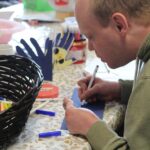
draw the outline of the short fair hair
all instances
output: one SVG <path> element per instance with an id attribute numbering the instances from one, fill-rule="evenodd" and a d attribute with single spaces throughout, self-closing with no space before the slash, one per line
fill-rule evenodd
<path id="1" fill-rule="evenodd" d="M 92 10 L 94 13 L 94 14 L 98 19 L 103 26 L 107 26 L 111 17 L 113 13 L 118 12 L 122 13 L 128 18 L 133 19 L 137 22 L 135 23 L 141 23 L 147 25 L 149 25 L 150 23 L 150 0 L 91 0 Z"/>

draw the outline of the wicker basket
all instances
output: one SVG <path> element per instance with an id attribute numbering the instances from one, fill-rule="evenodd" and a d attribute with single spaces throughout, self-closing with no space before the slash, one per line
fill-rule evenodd
<path id="1" fill-rule="evenodd" d="M 42 83 L 43 79 L 43 76 L 40 69 L 38 65 L 31 60 L 30 59 L 19 56 L 11 55 L 12 56 L 1 55 L 0 58 L 0 96 L 1 96 L 12 101 L 13 103 L 12 107 L 5 111 L 1 113 L 0 114 L 0 149 L 2 149 L 6 147 L 11 143 L 13 142 L 16 137 L 20 134 L 27 121 L 30 111 L 35 100 Z"/>

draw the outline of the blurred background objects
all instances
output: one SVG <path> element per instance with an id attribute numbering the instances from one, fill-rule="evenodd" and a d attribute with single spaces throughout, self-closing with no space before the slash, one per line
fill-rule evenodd
<path id="1" fill-rule="evenodd" d="M 19 0 L 0 0 L 0 8 L 5 7 L 11 6 L 12 5 L 17 4 L 21 1 Z"/>

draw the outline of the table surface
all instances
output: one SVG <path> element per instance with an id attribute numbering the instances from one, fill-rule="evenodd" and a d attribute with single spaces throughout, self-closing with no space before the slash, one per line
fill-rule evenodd
<path id="1" fill-rule="evenodd" d="M 64 117 L 64 110 L 62 106 L 64 96 L 65 97 L 71 98 L 73 90 L 77 85 L 78 80 L 83 77 L 83 71 L 87 64 L 83 63 L 81 64 L 77 64 L 71 65 L 61 69 L 55 68 L 53 71 L 53 80 L 51 83 L 59 87 L 59 97 L 52 99 L 44 99 L 48 103 L 41 109 L 44 109 L 56 112 L 56 116 L 54 117 L 47 116 L 34 114 L 30 114 L 28 120 L 24 129 L 18 138 L 17 138 L 15 143 L 8 147 L 8 150 L 49 150 L 47 149 L 54 150 L 92 150 L 87 140 L 82 137 L 72 135 L 66 130 L 62 130 L 63 135 L 58 137 L 44 138 L 42 139 L 38 137 L 38 133 L 51 131 L 60 130 L 61 124 Z M 106 103 L 104 112 L 103 119 L 111 128 L 115 130 L 119 125 L 122 120 L 124 112 L 124 106 L 121 105 L 115 102 Z M 13 37 L 11 42 L 12 46 L 16 46 L 19 42 L 19 38 L 21 38 L 21 35 L 24 35 L 24 38 L 28 38 L 33 35 L 37 37 L 35 33 L 40 35 L 39 39 L 48 35 L 51 36 L 54 31 L 57 30 L 58 24 L 51 24 L 47 25 L 42 25 L 35 28 L 35 27 L 28 28 L 26 31 L 22 31 L 27 34 L 18 33 Z M 87 51 L 87 60 L 89 61 L 94 59 L 93 53 Z M 33 109 L 42 103 L 43 103 L 41 99 L 37 99 L 34 104 Z M 47 32 L 48 30 L 51 34 Z"/>
<path id="2" fill-rule="evenodd" d="M 28 150 L 35 150 L 33 149 L 40 150 L 49 150 L 47 149 L 56 150 L 90 150 L 91 148 L 87 140 L 82 137 L 79 137 L 71 135 L 68 131 L 63 130 L 63 135 L 59 137 L 55 137 L 47 138 L 42 139 L 38 138 L 38 134 L 42 132 L 46 132 L 51 131 L 60 130 L 61 124 L 64 117 L 64 110 L 62 106 L 64 96 L 65 97 L 71 97 L 74 87 L 76 87 L 76 82 L 83 76 L 82 72 L 83 68 L 84 70 L 85 64 L 79 64 L 77 65 L 72 65 L 62 69 L 58 70 L 54 70 L 54 75 L 53 84 L 58 86 L 59 88 L 59 95 L 57 98 L 51 99 L 47 99 L 44 101 L 48 101 L 47 105 L 42 108 L 48 110 L 56 112 L 56 116 L 55 117 L 51 117 L 47 116 L 34 114 L 34 113 L 30 115 L 25 127 L 25 128 L 21 134 L 17 139 L 16 143 L 12 145 L 7 149 L 10 150 L 21 150 L 19 149 Z M 107 103 L 105 107 L 103 119 L 111 128 L 116 129 L 121 121 L 124 110 L 124 107 L 117 103 L 113 102 L 111 103 Z M 39 101 L 42 99 L 37 99 L 37 100 L 34 105 L 33 109 L 42 103 L 42 102 Z"/>

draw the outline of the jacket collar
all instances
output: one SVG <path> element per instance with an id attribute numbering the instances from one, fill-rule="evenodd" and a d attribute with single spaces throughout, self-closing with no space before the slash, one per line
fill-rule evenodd
<path id="1" fill-rule="evenodd" d="M 150 35 L 149 33 L 145 40 L 140 49 L 139 50 L 138 54 L 138 58 L 143 61 L 146 62 L 149 60 L 150 56 Z"/>

